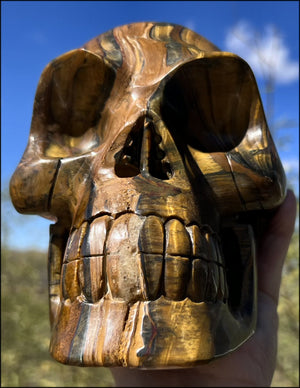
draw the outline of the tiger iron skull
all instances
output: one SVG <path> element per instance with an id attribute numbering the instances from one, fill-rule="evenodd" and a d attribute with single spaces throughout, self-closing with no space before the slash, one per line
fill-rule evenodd
<path id="1" fill-rule="evenodd" d="M 69 52 L 52 61 L 43 71 L 37 89 L 28 146 L 11 180 L 11 198 L 17 210 L 25 214 L 38 214 L 56 222 L 50 226 L 49 269 L 50 318 L 52 333 L 50 351 L 54 358 L 62 363 L 85 366 L 121 366 L 149 368 L 189 367 L 234 351 L 254 333 L 256 324 L 256 294 L 255 249 L 257 234 L 255 227 L 266 214 L 281 203 L 285 195 L 285 175 L 268 128 L 254 75 L 246 62 L 234 54 L 222 52 L 209 41 L 190 30 L 178 25 L 146 22 L 122 26 L 100 35 L 80 48 Z"/>

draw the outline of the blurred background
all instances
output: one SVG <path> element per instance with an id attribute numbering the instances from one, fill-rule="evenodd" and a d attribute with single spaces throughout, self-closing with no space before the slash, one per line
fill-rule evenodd
<path id="1" fill-rule="evenodd" d="M 116 26 L 141 21 L 151 21 L 176 23 L 192 29 L 212 42 L 222 50 L 232 52 L 240 56 L 248 62 L 256 77 L 269 125 L 288 178 L 288 187 L 292 188 L 298 199 L 299 148 L 299 3 L 295 1 L 242 1 L 78 1 L 74 2 L 56 1 L 1 1 L 1 8 L 1 223 L 1 343 L 2 357 L 1 380 L 4 387 L 113 386 L 113 381 L 108 368 L 80 368 L 61 365 L 52 360 L 48 352 L 50 333 L 48 318 L 47 272 L 47 254 L 50 222 L 37 216 L 22 216 L 15 211 L 10 201 L 8 189 L 9 181 L 22 156 L 28 140 L 34 97 L 38 81 L 43 69 L 51 60 L 68 51 L 81 46 L 94 37 Z M 278 360 L 272 386 L 299 387 L 299 275 L 298 258 L 299 222 L 297 217 L 295 231 L 284 268 L 278 312 L 280 317 Z"/>

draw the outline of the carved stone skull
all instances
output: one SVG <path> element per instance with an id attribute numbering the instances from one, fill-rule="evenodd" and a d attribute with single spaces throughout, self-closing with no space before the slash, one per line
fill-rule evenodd
<path id="1" fill-rule="evenodd" d="M 122 26 L 96 37 L 81 48 L 69 52 L 52 61 L 43 71 L 37 89 L 28 146 L 11 180 L 10 190 L 13 204 L 20 213 L 38 214 L 56 222 L 50 227 L 49 268 L 50 319 L 52 331 L 50 350 L 53 357 L 62 363 L 89 366 L 123 366 L 147 368 L 187 367 L 195 365 L 233 351 L 254 333 L 256 322 L 255 229 L 267 212 L 280 204 L 285 196 L 285 175 L 268 128 L 254 75 L 246 62 L 234 54 L 222 52 L 210 42 L 192 31 L 178 25 L 146 22 Z"/>

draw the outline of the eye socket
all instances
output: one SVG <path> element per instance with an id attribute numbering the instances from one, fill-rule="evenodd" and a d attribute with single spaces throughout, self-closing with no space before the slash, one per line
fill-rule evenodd
<path id="1" fill-rule="evenodd" d="M 169 78 L 165 85 L 160 109 L 162 117 L 169 129 L 174 131 L 186 142 L 193 147 L 203 152 L 228 152 L 239 144 L 245 135 L 248 128 L 253 99 L 257 97 L 256 85 L 252 71 L 245 61 L 235 56 L 218 56 L 220 57 L 203 58 L 194 60 L 183 65 Z"/>
<path id="2" fill-rule="evenodd" d="M 67 157 L 79 155 L 89 151 L 99 145 L 99 136 L 95 127 L 101 118 L 101 113 L 114 83 L 115 73 L 100 57 L 86 50 L 74 50 L 56 59 L 47 66 L 43 73 L 36 93 L 33 124 L 36 119 L 39 125 L 32 125 L 36 137 L 41 140 L 44 148 L 42 152 L 48 157 Z"/>

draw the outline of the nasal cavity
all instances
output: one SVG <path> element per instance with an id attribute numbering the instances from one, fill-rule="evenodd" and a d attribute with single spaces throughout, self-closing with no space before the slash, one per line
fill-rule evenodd
<path id="1" fill-rule="evenodd" d="M 149 175 L 162 180 L 167 180 L 171 178 L 172 172 L 165 153 L 162 149 L 160 145 L 162 139 L 156 132 L 152 122 L 145 124 L 146 122 L 145 117 L 139 118 L 127 137 L 123 149 L 115 155 L 116 162 L 115 167 L 115 172 L 118 177 L 132 177 L 140 174 L 143 169 L 143 174 Z"/>
<path id="2" fill-rule="evenodd" d="M 144 117 L 140 117 L 135 124 L 126 139 L 123 149 L 115 155 L 116 162 L 115 167 L 115 172 L 118 177 L 132 177 L 138 175 L 140 172 L 140 165 L 141 151 L 143 135 L 144 121 Z"/>

